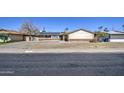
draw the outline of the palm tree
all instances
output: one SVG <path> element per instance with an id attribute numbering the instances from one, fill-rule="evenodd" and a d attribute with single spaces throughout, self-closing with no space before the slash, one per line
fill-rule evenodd
<path id="1" fill-rule="evenodd" d="M 65 31 L 66 33 L 69 29 L 70 28 L 65 28 L 64 32 Z"/>
<path id="2" fill-rule="evenodd" d="M 108 28 L 104 28 L 105 33 L 106 32 L 109 32 Z"/>
<path id="3" fill-rule="evenodd" d="M 42 31 L 42 32 L 46 32 L 45 26 Z"/>
<path id="4" fill-rule="evenodd" d="M 124 30 L 124 23 L 122 26 L 123 32 Z"/>
<path id="5" fill-rule="evenodd" d="M 98 27 L 98 31 L 101 32 L 103 28 L 103 26 L 99 26 L 101 27 Z"/>

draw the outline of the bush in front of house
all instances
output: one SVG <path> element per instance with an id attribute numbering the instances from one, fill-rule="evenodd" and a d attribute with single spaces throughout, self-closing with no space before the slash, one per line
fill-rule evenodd
<path id="1" fill-rule="evenodd" d="M 1 42 L 5 43 L 10 41 L 8 37 L 8 35 L 4 34 L 0 34 L 0 42 Z"/>
<path id="2" fill-rule="evenodd" d="M 107 42 L 109 38 L 109 34 L 105 32 L 95 32 L 95 38 L 97 38 L 97 41 L 100 42 Z"/>

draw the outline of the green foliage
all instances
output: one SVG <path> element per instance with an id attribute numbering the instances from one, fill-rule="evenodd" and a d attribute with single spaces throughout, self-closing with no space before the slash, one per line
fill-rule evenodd
<path id="1" fill-rule="evenodd" d="M 99 26 L 98 29 L 98 31 L 102 31 L 103 27 L 104 26 Z"/>
<path id="2" fill-rule="evenodd" d="M 100 38 L 104 37 L 108 37 L 108 33 L 104 32 L 95 32 L 96 37 Z"/>
<path id="3" fill-rule="evenodd" d="M 1 33 L 0 36 L 0 42 L 7 42 L 8 40 L 8 35 L 4 34 Z"/>

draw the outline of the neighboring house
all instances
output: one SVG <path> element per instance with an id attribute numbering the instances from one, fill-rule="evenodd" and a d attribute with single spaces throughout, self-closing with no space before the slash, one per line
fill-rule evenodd
<path id="1" fill-rule="evenodd" d="M 74 30 L 76 31 L 62 33 L 60 36 L 60 39 L 66 41 L 88 41 L 89 43 L 89 41 L 94 39 L 94 33 L 90 31 L 83 29 L 77 29 L 79 30 Z"/>
<path id="2" fill-rule="evenodd" d="M 25 36 L 25 40 L 28 41 L 36 41 L 49 40 L 59 40 L 60 38 L 60 32 L 42 32 L 38 35 L 23 35 Z"/>
<path id="3" fill-rule="evenodd" d="M 49 40 L 60 40 L 60 32 L 42 32 L 38 35 L 24 35 L 26 41 L 36 41 Z"/>
<path id="4" fill-rule="evenodd" d="M 107 33 L 109 34 L 109 42 L 124 42 L 124 32 L 116 31 L 111 31 Z"/>
<path id="5" fill-rule="evenodd" d="M 39 36 L 35 35 L 23 35 L 24 37 L 24 41 L 39 41 Z"/>
<path id="6" fill-rule="evenodd" d="M 1 35 L 0 36 L 2 38 L 5 35 L 5 36 L 7 36 L 7 38 L 8 40 L 7 41 L 23 41 L 24 40 L 24 35 L 18 32 L 11 30 L 0 29 L 0 33 Z M 4 35 L 2 36 L 2 34 Z M 3 39 L 5 39 L 3 38 Z M 3 41 L 4 41 L 4 40 Z"/>
<path id="7" fill-rule="evenodd" d="M 8 41 L 34 41 L 49 40 L 59 40 L 60 38 L 60 32 L 42 32 L 38 35 L 29 35 L 20 33 L 16 31 L 10 30 L 0 29 L 0 34 L 2 34 L 4 35 L 0 35 L 0 42 L 4 42 L 5 41 L 4 38 L 7 37 L 8 39 Z"/>

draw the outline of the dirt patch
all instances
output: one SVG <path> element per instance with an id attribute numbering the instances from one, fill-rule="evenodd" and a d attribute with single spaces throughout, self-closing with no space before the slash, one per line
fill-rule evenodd
<path id="1" fill-rule="evenodd" d="M 112 43 L 108 42 L 104 43 L 92 43 L 76 42 L 68 42 L 54 41 L 56 42 L 52 41 L 46 41 L 41 42 L 17 42 L 5 44 L 0 45 L 0 49 L 94 49 L 101 48 L 99 49 L 103 48 L 101 49 L 110 48 L 119 48 L 123 49 L 124 47 L 124 43 Z"/>
<path id="2" fill-rule="evenodd" d="M 83 42 L 77 43 L 69 42 L 67 43 L 42 43 L 38 44 L 38 43 L 34 46 L 33 46 L 30 48 L 37 49 L 58 49 L 62 48 L 63 49 L 65 48 L 74 49 L 72 48 L 76 49 L 74 48 L 79 49 L 83 49 L 81 48 L 85 49 L 89 48 L 87 49 L 92 48 L 124 48 L 124 43 L 81 43 Z"/>

